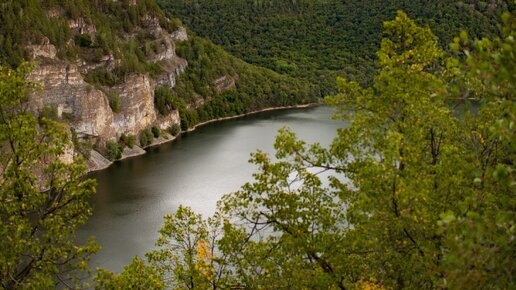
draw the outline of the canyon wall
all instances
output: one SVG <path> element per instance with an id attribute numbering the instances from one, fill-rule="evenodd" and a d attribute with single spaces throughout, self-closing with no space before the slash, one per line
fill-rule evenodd
<path id="1" fill-rule="evenodd" d="M 171 34 L 162 29 L 156 19 L 149 17 L 149 25 L 151 33 L 155 34 L 156 41 L 160 46 L 159 52 L 149 56 L 147 61 L 160 63 L 161 72 L 157 77 L 151 78 L 148 74 L 134 73 L 125 78 L 122 82 L 110 87 L 88 84 L 84 78 L 85 74 L 94 69 L 101 67 L 109 71 L 113 69 L 117 61 L 112 55 L 103 56 L 100 61 L 94 63 L 79 59 L 74 62 L 59 59 L 56 55 L 56 48 L 45 39 L 41 45 L 31 45 L 26 48 L 30 56 L 38 65 L 29 76 L 28 80 L 37 83 L 41 88 L 29 96 L 28 106 L 37 117 L 46 111 L 51 111 L 56 113 L 58 119 L 66 123 L 76 132 L 78 139 L 82 142 L 89 142 L 101 151 L 109 140 L 117 142 L 122 134 L 135 136 L 138 145 L 138 137 L 142 130 L 153 127 L 157 127 L 165 132 L 172 126 L 180 123 L 179 113 L 175 110 L 164 116 L 159 114 L 154 105 L 154 91 L 156 86 L 163 85 L 171 87 L 175 87 L 177 76 L 187 68 L 187 61 L 177 56 L 175 52 L 175 42 L 187 40 L 186 30 L 182 28 Z M 96 31 L 95 27 L 90 25 L 80 19 L 75 21 L 69 21 L 70 29 L 94 35 Z M 110 162 L 102 159 L 102 155 L 94 152 L 90 156 L 88 162 L 91 170 L 97 170 L 106 167 Z M 119 101 L 119 108 L 114 112 L 110 106 L 108 94 L 118 95 Z M 142 154 L 142 150 L 136 149 L 124 150 L 124 157 Z"/>

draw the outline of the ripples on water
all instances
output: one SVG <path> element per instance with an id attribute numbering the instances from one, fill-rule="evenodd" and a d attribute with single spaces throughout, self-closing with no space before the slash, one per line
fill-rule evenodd
<path id="1" fill-rule="evenodd" d="M 310 143 L 319 142 L 324 145 L 329 145 L 336 133 L 336 129 L 343 126 L 342 122 L 330 120 L 332 110 L 327 107 L 317 107 L 308 109 L 267 112 L 238 119 L 209 124 L 179 138 L 173 142 L 149 149 L 146 155 L 118 162 L 106 170 L 92 174 L 98 183 L 97 193 L 93 199 L 94 213 L 90 220 L 79 232 L 79 240 L 84 240 L 89 236 L 94 235 L 103 249 L 91 261 L 92 268 L 101 267 L 116 271 L 120 271 L 124 265 L 129 263 L 135 255 L 142 255 L 153 248 L 165 214 L 174 212 L 180 204 L 192 207 L 197 212 L 207 216 L 211 215 L 215 210 L 216 203 L 223 194 L 236 191 L 246 182 L 251 180 L 251 174 L 257 169 L 249 163 L 250 153 L 259 149 L 274 154 L 273 145 L 278 129 L 287 125 L 302 139 Z"/>

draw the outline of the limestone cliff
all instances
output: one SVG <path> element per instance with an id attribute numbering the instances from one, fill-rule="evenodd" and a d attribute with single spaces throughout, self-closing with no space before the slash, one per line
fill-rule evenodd
<path id="1" fill-rule="evenodd" d="M 38 66 L 29 77 L 29 80 L 40 84 L 42 88 L 41 91 L 31 95 L 29 99 L 29 105 L 33 112 L 37 114 L 43 111 L 45 107 L 49 107 L 57 109 L 57 113 L 59 118 L 69 123 L 72 128 L 74 128 L 81 138 L 93 138 L 104 144 L 106 140 L 116 138 L 116 134 L 113 122 L 113 114 L 108 102 L 106 95 L 101 91 L 86 83 L 78 70 L 76 65 L 57 60 L 52 60 Z"/>
<path id="2" fill-rule="evenodd" d="M 131 134 L 137 136 L 140 131 L 153 125 L 158 117 L 154 105 L 154 90 L 149 77 L 145 75 L 136 74 L 129 77 L 125 83 L 116 87 L 116 89 L 119 93 L 121 104 L 121 108 L 120 113 L 115 114 L 114 119 L 114 126 L 118 135 L 125 134 Z"/>
<path id="3" fill-rule="evenodd" d="M 175 124 L 180 124 L 179 112 L 173 111 L 166 115 L 159 115 L 154 105 L 154 91 L 157 84 L 172 87 L 176 86 L 176 77 L 186 69 L 187 62 L 175 54 L 175 42 L 187 40 L 186 30 L 182 27 L 172 34 L 161 28 L 157 19 L 148 16 L 148 24 L 147 29 L 154 34 L 156 51 L 147 56 L 148 63 L 159 63 L 161 70 L 157 76 L 152 77 L 144 73 L 134 73 L 130 74 L 114 86 L 102 86 L 90 84 L 85 81 L 84 75 L 93 70 L 100 68 L 106 71 L 113 70 L 118 60 L 112 55 L 105 55 L 94 61 L 79 58 L 75 61 L 67 61 L 57 57 L 57 49 L 46 39 L 39 45 L 30 45 L 26 47 L 32 60 L 36 61 L 38 65 L 27 79 L 40 85 L 42 89 L 29 96 L 28 106 L 37 115 L 48 109 L 55 111 L 59 119 L 65 122 L 74 129 L 80 141 L 89 141 L 102 152 L 107 141 L 118 141 L 121 135 L 134 135 L 138 143 L 138 137 L 141 131 L 151 127 L 156 127 L 165 131 Z M 94 36 L 96 32 L 96 27 L 82 19 L 68 21 L 69 28 L 76 34 L 87 34 Z M 104 168 L 109 163 L 96 152 L 91 155 L 89 163 L 92 170 Z M 119 108 L 114 112 L 110 105 L 108 93 L 119 96 Z M 141 150 L 137 149 L 124 151 L 124 157 L 141 154 Z"/>

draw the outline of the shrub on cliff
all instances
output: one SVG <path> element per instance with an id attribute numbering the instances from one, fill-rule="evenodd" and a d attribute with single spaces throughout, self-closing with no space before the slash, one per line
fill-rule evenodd
<path id="1" fill-rule="evenodd" d="M 136 143 L 136 139 L 134 135 L 130 134 L 129 135 L 123 134 L 120 137 L 119 144 L 123 147 L 127 146 L 128 147 L 132 149 Z"/>
<path id="2" fill-rule="evenodd" d="M 154 138 L 154 136 L 152 132 L 149 128 L 147 128 L 140 132 L 140 143 L 141 147 L 145 147 L 149 145 L 153 142 Z"/>
<path id="3" fill-rule="evenodd" d="M 182 109 L 186 108 L 186 104 L 184 100 L 174 96 L 170 88 L 163 86 L 157 86 L 155 90 L 154 99 L 155 106 L 158 111 L 161 115 L 165 115 L 176 109 Z"/>
<path id="4" fill-rule="evenodd" d="M 80 46 L 81 47 L 89 47 L 92 45 L 92 41 L 90 35 L 88 34 L 79 34 L 75 36 L 74 40 L 76 45 Z"/>
<path id="5" fill-rule="evenodd" d="M 176 123 L 177 124 L 173 124 L 168 130 L 169 132 L 172 136 L 176 136 L 180 133 L 181 129 L 180 125 Z"/>
<path id="6" fill-rule="evenodd" d="M 121 105 L 121 100 L 119 94 L 115 93 L 109 93 L 108 95 L 109 105 L 113 112 L 116 113 L 120 113 Z"/>
<path id="7" fill-rule="evenodd" d="M 156 127 L 154 125 L 151 129 L 152 135 L 153 133 L 154 138 L 158 138 L 160 135 L 160 130 Z"/>
<path id="8" fill-rule="evenodd" d="M 39 115 L 40 121 L 42 118 L 46 118 L 50 120 L 57 120 L 58 118 L 58 112 L 56 107 L 54 106 L 53 106 L 48 105 L 44 106 Z"/>
<path id="9" fill-rule="evenodd" d="M 109 160 L 114 161 L 120 159 L 122 156 L 122 147 L 116 142 L 112 141 L 108 141 L 106 144 L 107 156 Z"/>

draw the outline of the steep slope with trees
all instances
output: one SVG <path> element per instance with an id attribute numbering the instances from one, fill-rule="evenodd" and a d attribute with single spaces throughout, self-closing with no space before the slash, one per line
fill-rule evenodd
<path id="1" fill-rule="evenodd" d="M 254 64 L 266 67 L 279 72 L 306 79 L 313 83 L 319 84 L 324 95 L 336 93 L 335 77 L 341 76 L 358 81 L 363 84 L 370 83 L 377 69 L 375 52 L 379 47 L 382 36 L 382 22 L 392 18 L 397 9 L 403 9 L 409 16 L 430 27 L 439 38 L 441 47 L 445 49 L 455 36 L 463 29 L 468 30 L 471 35 L 478 38 L 496 34 L 496 24 L 501 12 L 516 8 L 514 2 L 509 0 L 480 1 L 472 0 L 467 1 L 445 0 L 430 1 L 420 0 L 370 0 L 352 1 L 330 0 L 269 1 L 243 0 L 158 0 L 159 3 L 169 15 L 179 18 L 199 35 L 208 38 L 236 56 Z"/>
<path id="2" fill-rule="evenodd" d="M 8 0 L 0 5 L 0 64 L 15 67 L 28 60 L 39 64 L 27 78 L 42 85 L 42 90 L 29 95 L 27 102 L 29 107 L 34 114 L 51 118 L 67 123 L 73 128 L 76 147 L 88 158 L 91 169 L 100 169 L 110 162 L 98 154 L 89 154 L 92 147 L 112 161 L 133 154 L 142 154 L 142 150 L 138 148 L 124 152 L 128 140 L 133 140 L 130 148 L 137 146 L 145 147 L 155 142 L 154 138 L 167 138 L 178 134 L 178 124 L 184 131 L 203 121 L 246 113 L 271 107 L 302 104 L 317 101 L 321 93 L 309 83 L 240 61 L 205 39 L 189 35 L 178 19 L 167 19 L 154 0 L 123 1 L 69 0 L 28 0 L 20 1 Z"/>

